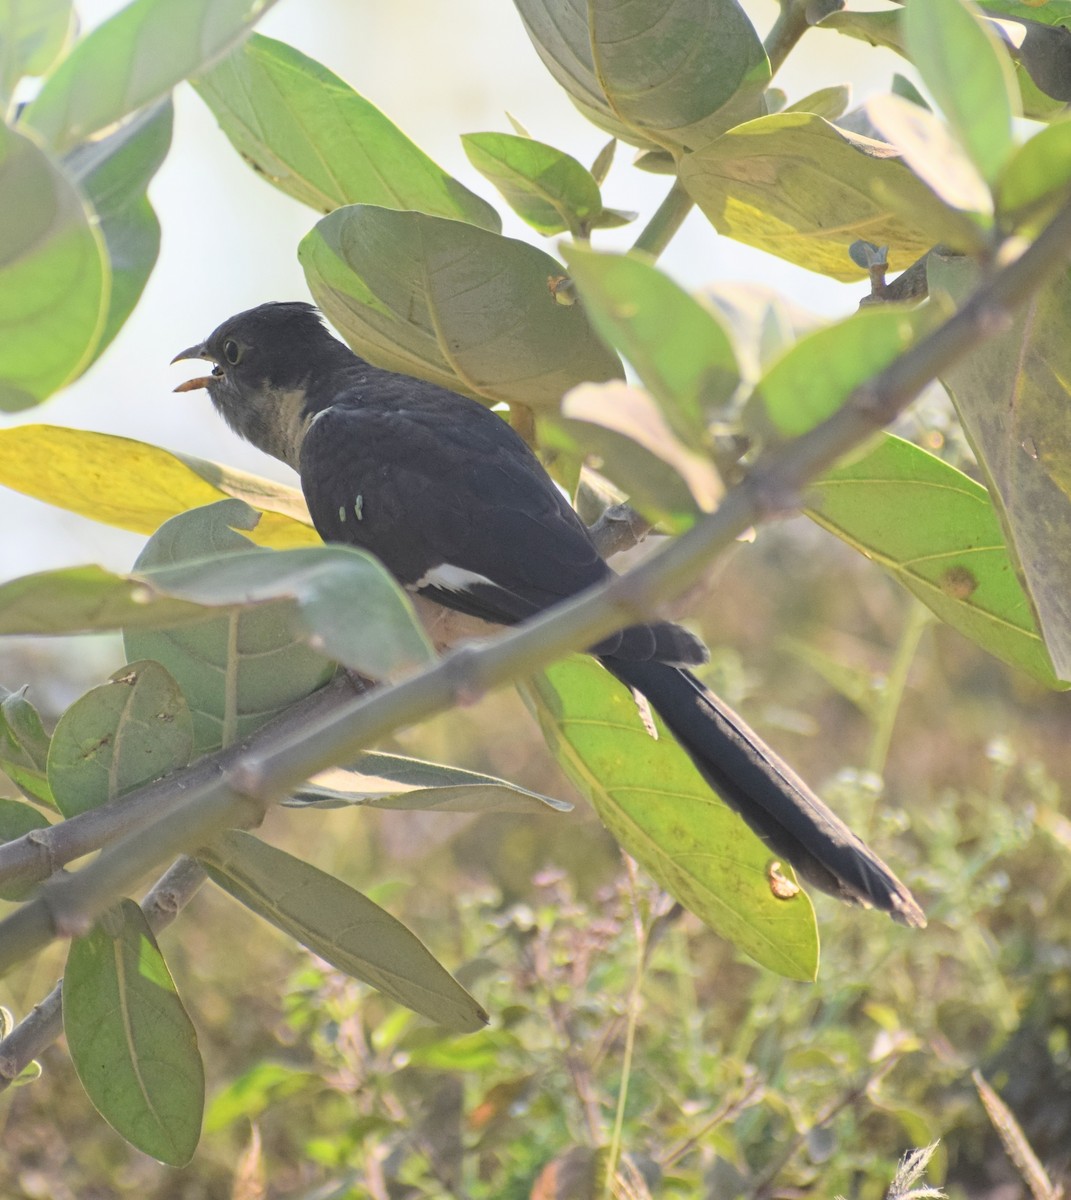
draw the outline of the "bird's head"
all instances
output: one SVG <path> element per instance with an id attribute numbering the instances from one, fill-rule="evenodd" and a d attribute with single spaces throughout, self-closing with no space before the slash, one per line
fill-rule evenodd
<path id="1" fill-rule="evenodd" d="M 180 352 L 171 362 L 200 358 L 213 364 L 211 373 L 188 380 L 174 388 L 179 393 L 205 388 L 216 408 L 233 429 L 262 450 L 294 465 L 309 416 L 309 394 L 319 376 L 354 361 L 354 355 L 326 329 L 315 306 L 302 302 L 272 302 L 239 313 L 223 322 L 202 342 Z"/>

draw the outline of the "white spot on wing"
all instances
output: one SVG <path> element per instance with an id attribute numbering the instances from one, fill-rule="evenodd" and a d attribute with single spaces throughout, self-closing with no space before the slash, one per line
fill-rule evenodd
<path id="1" fill-rule="evenodd" d="M 413 590 L 434 587 L 453 592 L 463 593 L 478 585 L 482 585 L 494 588 L 498 586 L 494 581 L 480 574 L 450 564 L 444 563 L 430 569 L 421 578 L 411 585 Z"/>

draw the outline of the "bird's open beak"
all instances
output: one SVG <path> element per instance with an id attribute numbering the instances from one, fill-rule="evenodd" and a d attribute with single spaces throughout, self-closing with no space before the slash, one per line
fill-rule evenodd
<path id="1" fill-rule="evenodd" d="M 193 359 L 201 359 L 210 360 L 203 343 L 189 347 L 177 354 L 171 361 L 172 365 L 181 361 Z M 207 388 L 215 381 L 212 376 L 203 376 L 192 379 L 180 384 L 173 389 L 176 392 L 185 392 Z"/>

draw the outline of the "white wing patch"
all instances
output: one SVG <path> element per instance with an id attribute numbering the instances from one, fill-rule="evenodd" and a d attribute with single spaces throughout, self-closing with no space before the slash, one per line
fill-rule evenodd
<path id="1" fill-rule="evenodd" d="M 456 593 L 464 593 L 470 591 L 475 586 L 481 585 L 497 589 L 499 585 L 485 576 L 447 563 L 444 563 L 430 569 L 419 579 L 410 586 L 415 591 L 432 587 Z"/>

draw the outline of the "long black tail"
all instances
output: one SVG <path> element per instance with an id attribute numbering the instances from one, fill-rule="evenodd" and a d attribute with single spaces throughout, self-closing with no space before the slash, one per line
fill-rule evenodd
<path id="1" fill-rule="evenodd" d="M 655 661 L 628 661 L 608 655 L 600 660 L 620 680 L 646 697 L 713 789 L 777 855 L 787 860 L 808 883 L 841 899 L 884 910 L 902 924 L 925 926 L 925 915 L 908 890 L 885 865 L 736 714 L 686 670 Z"/>

